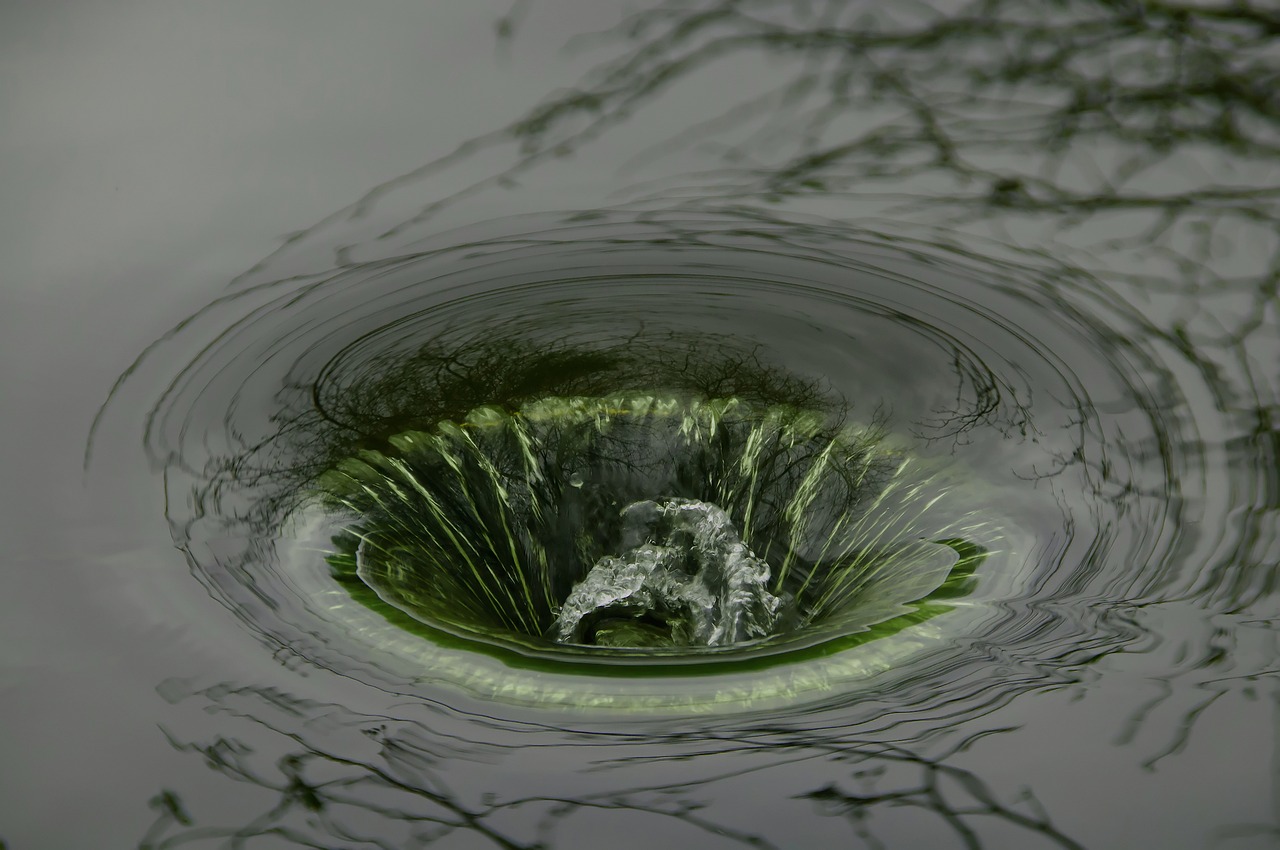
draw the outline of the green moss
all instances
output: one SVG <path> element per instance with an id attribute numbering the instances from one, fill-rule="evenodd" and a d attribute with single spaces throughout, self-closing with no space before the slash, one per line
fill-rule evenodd
<path id="1" fill-rule="evenodd" d="M 480 652 L 516 668 L 557 673 L 629 678 L 634 677 L 701 676 L 769 669 L 781 665 L 835 655 L 878 640 L 888 638 L 954 610 L 948 602 L 967 594 L 977 584 L 973 573 L 990 555 L 986 549 L 970 542 L 957 540 L 937 541 L 953 547 L 961 557 L 940 589 L 926 598 L 909 602 L 910 611 L 854 634 L 828 635 L 826 639 L 797 646 L 763 646 L 691 656 L 609 651 L 614 648 L 633 646 L 621 642 L 605 645 L 588 652 L 568 647 L 556 647 L 543 644 L 478 640 L 429 625 L 386 603 L 356 575 L 355 550 L 359 540 L 348 532 L 331 538 L 335 549 L 327 558 L 334 579 L 350 592 L 352 600 L 374 612 L 395 627 L 447 648 Z"/>
<path id="2" fill-rule="evenodd" d="M 779 405 L 761 408 L 735 399 L 693 399 L 636 393 L 597 398 L 543 398 L 510 411 L 492 405 L 475 408 L 461 419 L 391 436 L 386 451 L 364 450 L 340 461 L 318 478 L 317 491 L 331 508 L 350 514 L 350 530 L 335 537 L 329 568 L 351 597 L 401 629 L 442 646 L 480 651 L 521 667 L 621 676 L 703 674 L 773 666 L 785 660 L 827 655 L 890 636 L 952 610 L 951 602 L 972 592 L 987 551 L 964 532 L 983 529 L 968 513 L 941 520 L 929 514 L 939 497 L 928 474 L 907 473 L 912 459 L 881 444 L 879 434 L 830 422 L 819 413 Z M 675 646 L 665 625 L 638 617 L 607 622 L 595 631 L 595 647 L 557 644 L 547 638 L 559 604 L 602 556 L 618 552 L 620 506 L 659 495 L 721 504 L 775 575 L 774 591 L 793 602 L 787 628 L 765 639 L 711 651 Z M 955 560 L 939 566 L 936 550 L 911 541 L 924 537 L 955 551 Z"/>

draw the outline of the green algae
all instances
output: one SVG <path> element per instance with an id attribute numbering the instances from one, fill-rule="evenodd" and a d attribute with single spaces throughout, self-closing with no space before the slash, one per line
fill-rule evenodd
<path id="1" fill-rule="evenodd" d="M 929 475 L 914 474 L 912 457 L 887 445 L 878 432 L 832 423 L 817 412 L 724 399 L 687 399 L 633 392 L 601 398 L 549 397 L 509 410 L 478 407 L 462 419 L 392 436 L 385 451 L 367 449 L 338 463 L 317 481 L 321 499 L 351 520 L 328 559 L 334 576 L 355 600 L 404 630 L 456 648 L 471 647 L 526 667 L 548 665 L 599 674 L 700 673 L 775 665 L 795 653 L 824 655 L 894 634 L 951 610 L 947 602 L 970 592 L 987 549 L 965 541 L 963 531 L 984 529 L 970 512 L 940 524 L 931 514 L 942 495 Z M 724 506 L 748 544 L 774 568 L 771 590 L 787 600 L 788 610 L 775 635 L 712 651 L 667 640 L 671 630 L 653 616 L 617 617 L 603 624 L 590 647 L 557 643 L 549 637 L 561 602 L 601 558 L 619 550 L 621 507 L 653 496 L 702 500 Z"/>

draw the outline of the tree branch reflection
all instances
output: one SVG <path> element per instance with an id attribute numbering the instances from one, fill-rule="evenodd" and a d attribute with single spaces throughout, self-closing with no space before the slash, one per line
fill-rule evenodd
<path id="1" fill-rule="evenodd" d="M 630 777 L 641 764 L 678 763 L 682 779 L 613 786 L 607 779 L 597 782 L 604 790 L 572 796 L 463 791 L 449 777 L 466 762 L 482 763 L 496 776 L 516 750 L 547 745 L 541 737 L 503 753 L 486 744 L 425 734 L 423 728 L 386 717 L 356 715 L 338 706 L 309 703 L 296 708 L 331 725 L 357 730 L 368 746 L 343 745 L 337 735 L 305 735 L 264 717 L 266 707 L 288 710 L 290 699 L 280 693 L 222 686 L 201 692 L 218 712 L 232 712 L 255 725 L 254 739 L 272 741 L 262 749 L 285 749 L 273 758 L 245 740 L 220 736 L 206 742 L 186 742 L 168 735 L 175 750 L 201 756 L 209 769 L 228 779 L 264 790 L 273 801 L 240 825 L 201 825 L 195 809 L 173 790 L 160 791 L 150 802 L 158 814 L 139 847 L 144 850 L 189 846 L 245 847 L 268 836 L 289 846 L 395 848 L 437 846 L 454 838 L 468 846 L 490 846 L 515 850 L 544 850 L 565 845 L 576 823 L 596 812 L 640 817 L 636 824 L 672 823 L 685 830 L 686 840 L 715 841 L 715 845 L 772 849 L 796 845 L 784 818 L 768 818 L 772 826 L 760 828 L 758 791 L 748 812 L 706 802 L 713 796 L 731 798 L 733 789 L 763 770 L 804 763 L 815 784 L 769 804 L 791 811 L 789 800 L 804 803 L 795 813 L 844 819 L 863 846 L 891 846 L 880 832 L 880 822 L 907 808 L 928 821 L 919 830 L 961 847 L 980 849 L 1011 830 L 1038 846 L 1079 849 L 1083 846 L 1058 829 L 1028 789 L 1011 800 L 970 771 L 948 763 L 984 738 L 1015 730 L 997 728 L 967 735 L 926 757 L 909 746 L 832 730 L 815 731 L 774 723 L 715 731 L 664 734 L 580 733 L 578 743 L 550 744 L 544 755 L 550 761 L 580 758 L 569 751 L 587 748 L 586 770 L 600 773 L 627 766 Z M 767 753 L 768 763 L 733 766 L 742 753 Z M 255 702 L 258 710 L 231 709 L 231 699 Z"/>

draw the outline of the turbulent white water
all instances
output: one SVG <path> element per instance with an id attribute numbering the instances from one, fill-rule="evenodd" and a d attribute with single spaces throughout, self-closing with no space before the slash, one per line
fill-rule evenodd
<path id="1" fill-rule="evenodd" d="M 621 645 L 725 646 L 771 634 L 784 601 L 768 591 L 771 569 L 743 543 L 730 517 L 718 505 L 687 499 L 633 502 L 622 511 L 624 553 L 602 558 L 574 588 L 562 607 L 554 628 L 557 640 L 568 643 L 617 642 Z"/>

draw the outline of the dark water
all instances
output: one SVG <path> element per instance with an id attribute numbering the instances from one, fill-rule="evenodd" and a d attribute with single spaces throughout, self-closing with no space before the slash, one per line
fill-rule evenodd
<path id="1" fill-rule="evenodd" d="M 647 4 L 627 25 L 561 50 L 568 37 L 613 26 L 616 7 L 565 3 L 369 10 L 311 4 L 6 8 L 0 20 L 6 88 L 3 299 L 9 592 L 5 595 L 0 839 L 5 847 L 917 847 L 1280 847 L 1280 302 L 1277 298 L 1279 21 L 1262 7 L 1182 14 L 1161 5 L 1003 4 L 879 13 L 848 3 Z M 555 663 L 415 631 L 337 582 L 325 557 L 345 520 L 318 508 L 315 480 L 342 458 L 479 406 L 615 389 L 780 401 L 876 426 L 921 469 L 919 537 L 962 537 L 989 552 L 945 610 L 861 640 L 679 669 Z"/>

